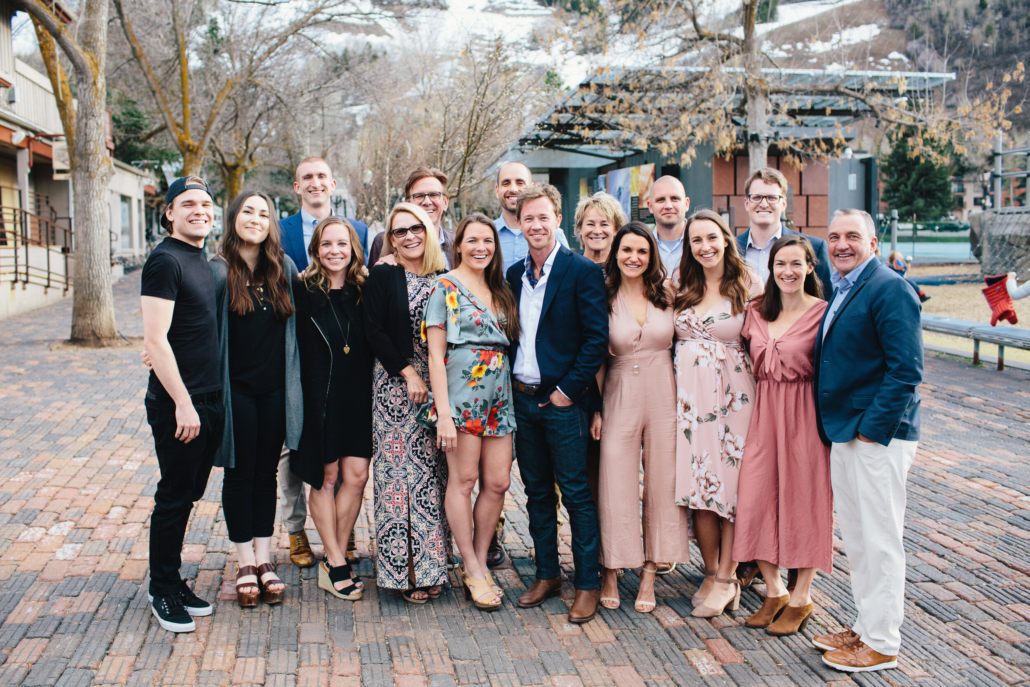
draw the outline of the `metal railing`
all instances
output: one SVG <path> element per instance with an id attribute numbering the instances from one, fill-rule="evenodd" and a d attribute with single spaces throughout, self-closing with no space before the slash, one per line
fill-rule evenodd
<path id="1" fill-rule="evenodd" d="M 0 205 L 0 282 L 10 282 L 13 288 L 15 284 L 35 284 L 48 288 L 60 288 L 67 291 L 72 285 L 71 262 L 74 246 L 74 238 L 72 230 L 18 208 Z"/>
<path id="2" fill-rule="evenodd" d="M 994 155 L 994 169 L 991 175 L 993 183 L 992 201 L 993 211 L 1000 213 L 1025 213 L 1030 212 L 1030 133 L 1027 139 L 1027 146 L 1023 148 L 1004 150 L 1003 145 L 1003 137 L 1001 133 L 997 134 L 996 148 Z M 1003 169 L 1004 157 L 1010 155 L 1021 155 L 1026 156 L 1026 169 L 1006 172 Z M 1028 185 L 1024 187 L 1024 206 L 1016 205 L 1016 191 L 1015 182 L 1017 178 L 1028 178 Z M 1012 206 L 1004 207 L 1003 185 L 1004 179 L 1009 179 L 1009 196 L 1012 202 Z"/>

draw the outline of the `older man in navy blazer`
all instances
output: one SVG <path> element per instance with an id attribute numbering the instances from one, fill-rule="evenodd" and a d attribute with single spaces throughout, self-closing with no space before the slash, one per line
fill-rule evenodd
<path id="1" fill-rule="evenodd" d="M 763 284 L 767 283 L 770 271 L 768 265 L 770 249 L 775 241 L 784 235 L 799 233 L 782 226 L 782 216 L 786 209 L 788 184 L 782 173 L 773 168 L 762 168 L 753 173 L 745 184 L 745 206 L 749 219 L 749 229 L 736 237 L 739 251 L 749 265 L 756 270 Z M 811 242 L 817 258 L 816 275 L 822 283 L 824 298 L 830 293 L 830 263 L 826 242 L 814 236 L 805 235 Z"/>
<path id="2" fill-rule="evenodd" d="M 584 623 L 595 617 L 599 598 L 599 531 L 597 511 L 589 486 L 586 456 L 591 393 L 596 393 L 596 374 L 608 350 L 608 319 L 603 276 L 600 267 L 558 243 L 555 236 L 561 224 L 561 196 L 555 187 L 546 184 L 525 189 L 519 196 L 515 213 L 530 250 L 525 260 L 511 266 L 506 274 L 519 308 L 521 336 L 512 346 L 516 452 L 527 499 L 530 533 L 535 544 L 537 568 L 536 581 L 520 598 L 519 607 L 535 607 L 561 591 L 555 485 L 557 481 L 570 520 L 576 596 L 569 613 L 569 622 Z"/>
<path id="3" fill-rule="evenodd" d="M 824 663 L 844 672 L 863 672 L 896 667 L 904 608 L 905 566 L 903 531 L 906 500 L 905 482 L 918 445 L 920 400 L 917 388 L 924 372 L 919 300 L 909 285 L 877 259 L 875 226 L 868 212 L 848 209 L 836 212 L 828 230 L 834 289 L 816 340 L 814 384 L 819 432 L 824 443 L 831 445 L 831 478 L 835 505 L 848 561 L 857 616 L 850 631 L 814 637 L 815 645 L 825 650 Z"/>

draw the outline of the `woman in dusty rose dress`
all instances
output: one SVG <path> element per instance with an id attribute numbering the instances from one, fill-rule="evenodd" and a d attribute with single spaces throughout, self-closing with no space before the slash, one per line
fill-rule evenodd
<path id="1" fill-rule="evenodd" d="M 675 300 L 675 372 L 677 388 L 677 438 L 676 503 L 693 511 L 696 536 L 706 569 L 704 583 L 692 600 L 696 617 L 714 617 L 739 606 L 740 587 L 735 575 L 736 563 L 732 556 L 738 476 L 752 413 L 756 386 L 750 358 L 743 346 L 741 334 L 747 302 L 762 286 L 738 253 L 736 242 L 725 220 L 715 212 L 702 209 L 687 220 L 685 231 L 689 250 L 683 251 Z"/>
<path id="2" fill-rule="evenodd" d="M 819 438 L 813 392 L 814 349 L 826 303 L 820 299 L 821 287 L 814 271 L 816 257 L 810 241 L 802 235 L 787 235 L 776 241 L 770 249 L 770 275 L 764 295 L 749 305 L 744 331 L 758 378 L 753 418 L 746 443 L 738 490 L 739 497 L 733 551 L 734 560 L 757 560 L 768 589 L 762 608 L 745 622 L 751 627 L 766 628 L 768 633 L 781 636 L 802 630 L 813 610 L 810 589 L 818 567 L 828 574 L 832 571 L 832 497 L 828 449 Z M 799 568 L 797 586 L 788 593 L 780 578 L 780 567 Z"/>

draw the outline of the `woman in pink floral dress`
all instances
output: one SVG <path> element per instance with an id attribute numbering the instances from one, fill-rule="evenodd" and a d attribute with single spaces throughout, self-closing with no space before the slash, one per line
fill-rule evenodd
<path id="1" fill-rule="evenodd" d="M 750 359 L 741 339 L 746 303 L 762 288 L 757 278 L 739 255 L 732 233 L 721 216 L 709 210 L 701 210 L 688 219 L 685 230 L 689 250 L 682 251 L 675 303 L 675 372 L 677 387 L 677 448 L 676 503 L 694 511 L 694 530 L 706 569 L 704 582 L 693 600 L 696 617 L 714 617 L 727 608 L 734 611 L 739 603 L 739 584 L 734 577 L 736 565 L 731 556 L 739 470 L 752 413 L 756 385 Z"/>

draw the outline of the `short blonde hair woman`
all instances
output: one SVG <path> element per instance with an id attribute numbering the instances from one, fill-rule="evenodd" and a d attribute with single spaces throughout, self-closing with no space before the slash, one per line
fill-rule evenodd
<path id="1" fill-rule="evenodd" d="M 426 235 L 432 235 L 435 240 L 426 241 L 420 269 L 409 269 L 420 276 L 425 276 L 447 269 L 443 253 L 439 243 L 439 229 L 435 226 L 427 213 L 420 207 L 411 203 L 403 202 L 394 206 L 387 219 L 382 255 L 396 254 L 399 262 L 404 260 L 395 248 L 393 236 L 391 232 L 396 216 L 401 213 L 406 213 L 415 217 L 425 228 Z M 415 267 L 413 264 L 405 267 Z"/>
<path id="2" fill-rule="evenodd" d="M 628 221 L 620 202 L 613 196 L 605 192 L 600 192 L 582 198 L 577 205 L 574 217 L 575 234 L 583 246 L 585 257 L 604 267 L 615 235 Z"/>

